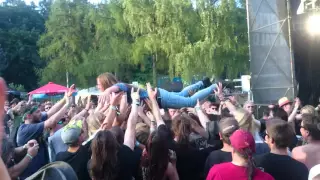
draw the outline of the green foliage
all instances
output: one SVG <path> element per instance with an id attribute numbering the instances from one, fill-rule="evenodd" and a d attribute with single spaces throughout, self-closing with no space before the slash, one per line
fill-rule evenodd
<path id="1" fill-rule="evenodd" d="M 0 7 L 0 54 L 1 70 L 0 74 L 5 78 L 8 83 L 20 84 L 24 86 L 27 91 L 37 87 L 38 79 L 36 70 L 45 67 L 45 63 L 41 61 L 37 51 L 37 42 L 41 33 L 44 31 L 44 19 L 33 6 L 27 6 L 23 1 L 11 0 L 3 3 Z"/>
<path id="2" fill-rule="evenodd" d="M 8 86 L 10 88 L 14 90 L 16 90 L 20 92 L 26 92 L 26 91 L 23 85 L 19 84 L 10 83 Z"/>
<path id="3" fill-rule="evenodd" d="M 46 32 L 41 37 L 38 44 L 40 48 L 39 52 L 41 57 L 48 63 L 47 67 L 40 71 L 42 82 L 48 81 L 65 82 L 65 73 L 70 72 L 72 81 L 82 86 L 89 86 L 97 75 L 103 72 L 114 72 L 121 79 L 129 82 L 134 80 L 149 81 L 152 76 L 155 83 L 157 73 L 175 76 L 181 76 L 185 79 L 190 79 L 194 74 L 218 75 L 226 74 L 230 78 L 246 72 L 248 68 L 248 56 L 246 14 L 243 1 L 233 0 L 111 0 L 101 4 L 94 5 L 82 0 L 73 1 L 65 0 L 55 0 L 51 7 L 51 12 L 46 23 Z"/>

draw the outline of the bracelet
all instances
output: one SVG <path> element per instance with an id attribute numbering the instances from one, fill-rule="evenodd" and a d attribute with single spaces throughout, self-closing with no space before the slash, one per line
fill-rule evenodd
<path id="1" fill-rule="evenodd" d="M 30 154 L 29 154 L 27 152 L 26 157 L 29 157 L 31 161 L 33 158 Z"/>
<path id="2" fill-rule="evenodd" d="M 137 148 L 140 144 L 138 141 L 136 141 L 135 145 Z"/>

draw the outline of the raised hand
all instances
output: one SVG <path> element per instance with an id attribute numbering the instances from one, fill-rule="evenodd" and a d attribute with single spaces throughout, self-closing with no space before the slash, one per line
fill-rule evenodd
<path id="1" fill-rule="evenodd" d="M 223 87 L 221 82 L 220 82 L 217 84 L 218 86 L 216 90 L 214 90 L 215 96 L 216 94 L 217 98 L 218 96 L 221 101 L 223 98 Z"/>
<path id="2" fill-rule="evenodd" d="M 147 89 L 148 95 L 149 98 L 154 100 L 155 98 L 156 100 L 157 93 L 157 89 L 156 87 L 153 91 L 152 88 L 152 87 L 150 83 L 145 84 L 147 85 Z"/>
<path id="3" fill-rule="evenodd" d="M 66 93 L 67 98 L 68 97 L 71 97 L 73 92 L 75 88 L 75 84 L 72 84 Z"/>
<path id="4" fill-rule="evenodd" d="M 301 102 L 299 98 L 297 98 L 299 97 L 295 98 L 295 108 L 299 108 L 301 106 Z"/>
<path id="5" fill-rule="evenodd" d="M 135 102 L 140 102 L 140 93 L 139 95 L 140 88 L 138 88 L 136 92 L 133 87 L 131 90 L 131 97 L 134 103 Z"/>
<path id="6" fill-rule="evenodd" d="M 120 93 L 115 93 L 113 92 L 110 96 L 110 105 L 115 106 L 119 105 L 123 94 L 122 92 Z"/>
<path id="7" fill-rule="evenodd" d="M 155 119 L 153 115 L 149 110 L 146 114 L 148 118 L 152 121 Z"/>

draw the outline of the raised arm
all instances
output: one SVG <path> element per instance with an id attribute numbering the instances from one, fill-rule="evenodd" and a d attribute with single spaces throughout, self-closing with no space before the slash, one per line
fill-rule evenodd
<path id="1" fill-rule="evenodd" d="M 165 124 L 163 120 L 161 115 L 160 110 L 158 103 L 156 99 L 157 93 L 157 88 L 154 89 L 156 90 L 152 90 L 151 84 L 149 83 L 147 83 L 147 90 L 150 101 L 151 99 L 152 108 L 152 112 L 154 116 L 158 127 L 163 124 Z"/>
<path id="2" fill-rule="evenodd" d="M 74 86 L 73 84 L 66 93 L 64 99 L 65 99 L 65 103 L 60 110 L 53 115 L 44 122 L 44 128 L 54 128 L 56 125 L 61 119 L 64 116 L 68 109 L 70 105 L 70 98 L 72 95 L 73 90 Z"/>
<path id="3" fill-rule="evenodd" d="M 85 108 L 80 112 L 76 115 L 74 116 L 77 117 L 86 117 L 89 113 L 90 108 L 91 104 L 91 97 L 90 95 L 87 99 L 87 103 Z"/>
<path id="4" fill-rule="evenodd" d="M 2 154 L 2 144 L 3 136 L 5 133 L 3 125 L 4 125 L 3 119 L 4 117 L 4 106 L 6 98 L 6 85 L 4 80 L 0 77 L 0 154 Z M 6 167 L 1 157 L 0 159 L 0 175 L 2 180 L 10 180 L 10 177 Z"/>
<path id="5" fill-rule="evenodd" d="M 197 103 L 195 107 L 195 110 L 199 118 L 201 125 L 204 129 L 208 129 L 207 128 L 206 126 L 209 121 L 209 119 L 206 114 L 205 114 L 201 108 L 201 106 L 199 100 L 197 100 Z"/>
<path id="6" fill-rule="evenodd" d="M 121 93 L 117 93 L 119 94 L 112 93 L 111 96 L 110 100 L 110 104 L 108 112 L 104 121 L 102 124 L 102 128 L 106 130 L 106 129 L 110 129 L 112 126 L 115 118 L 117 114 L 118 112 L 119 114 L 118 108 L 117 106 L 119 105 L 121 98 L 123 94 Z"/>
<path id="7" fill-rule="evenodd" d="M 299 107 L 300 107 L 301 103 L 300 99 L 298 98 L 296 98 L 295 101 L 294 109 L 293 110 L 289 116 L 288 119 L 288 123 L 290 123 L 290 124 L 294 129 L 295 131 L 295 122 Z"/>
<path id="8" fill-rule="evenodd" d="M 127 124 L 127 128 L 125 132 L 124 139 L 124 145 L 128 146 L 130 149 L 134 150 L 135 144 L 135 129 L 137 121 L 138 115 L 138 107 L 140 104 L 140 100 L 139 89 L 135 93 L 134 89 L 133 87 L 131 91 L 132 105 L 131 112 L 128 119 Z"/>

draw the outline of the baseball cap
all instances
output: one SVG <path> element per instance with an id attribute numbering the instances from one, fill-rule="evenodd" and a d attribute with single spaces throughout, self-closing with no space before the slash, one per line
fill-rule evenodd
<path id="1" fill-rule="evenodd" d="M 287 97 L 284 97 L 280 98 L 278 102 L 279 106 L 280 107 L 281 107 L 289 103 L 291 103 L 291 102 Z"/>
<path id="2" fill-rule="evenodd" d="M 74 120 L 70 122 L 69 123 L 69 124 L 64 127 L 61 133 L 61 137 L 64 143 L 68 145 L 71 144 L 73 144 L 77 142 L 81 134 L 82 126 L 82 121 L 80 120 Z"/>
<path id="3" fill-rule="evenodd" d="M 236 130 L 230 137 L 231 146 L 237 151 L 241 153 L 242 153 L 246 150 L 250 150 L 249 152 L 252 153 L 248 155 L 253 155 L 251 154 L 255 153 L 255 142 L 253 137 L 251 133 L 242 129 L 238 129 L 240 130 Z M 249 151 L 245 151 L 247 152 Z"/>

